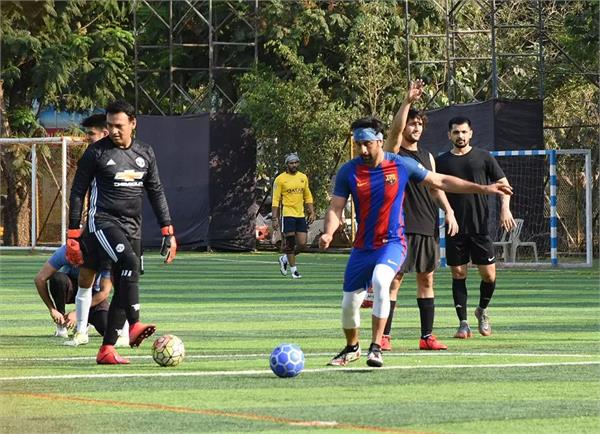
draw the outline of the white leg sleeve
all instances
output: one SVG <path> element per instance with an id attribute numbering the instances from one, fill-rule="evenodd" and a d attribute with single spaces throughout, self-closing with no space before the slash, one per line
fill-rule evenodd
<path id="1" fill-rule="evenodd" d="M 379 318 L 386 318 L 389 316 L 390 308 L 390 301 L 389 292 L 391 283 L 397 273 L 389 266 L 382 264 L 378 264 L 373 271 L 372 283 L 374 300 L 373 301 L 373 315 Z"/>
<path id="2" fill-rule="evenodd" d="M 76 310 L 76 316 L 77 320 L 76 331 L 79 333 L 87 334 L 87 330 L 89 315 L 89 311 L 91 306 L 92 298 L 92 288 L 85 288 L 79 287 L 76 296 L 75 300 Z"/>
<path id="3" fill-rule="evenodd" d="M 353 292 L 343 292 L 342 309 L 342 327 L 345 329 L 355 329 L 360 327 L 360 307 L 367 292 L 363 289 L 360 289 Z"/>

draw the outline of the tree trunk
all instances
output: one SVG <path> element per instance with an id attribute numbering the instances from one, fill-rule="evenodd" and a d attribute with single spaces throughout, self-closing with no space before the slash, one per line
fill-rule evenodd
<path id="1" fill-rule="evenodd" d="M 6 196 L 2 202 L 3 246 L 26 246 L 31 244 L 30 232 L 31 220 L 30 190 L 28 181 L 22 177 L 14 164 L 15 153 L 18 149 L 14 146 L 0 146 L 0 170 L 1 174 L 0 183 L 0 193 L 4 194 L 6 190 Z M 0 137 L 10 137 L 10 128 L 5 108 L 4 97 L 3 80 L 0 80 Z"/>

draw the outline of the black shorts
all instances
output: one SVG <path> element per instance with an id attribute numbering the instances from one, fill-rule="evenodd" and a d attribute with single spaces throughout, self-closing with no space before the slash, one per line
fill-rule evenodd
<path id="1" fill-rule="evenodd" d="M 446 237 L 446 250 L 447 264 L 450 266 L 458 266 L 467 264 L 469 260 L 476 265 L 490 265 L 495 263 L 495 251 L 489 235 L 483 234 L 459 234 L 452 237 Z"/>
<path id="2" fill-rule="evenodd" d="M 406 273 L 410 272 L 425 273 L 433 272 L 437 268 L 439 260 L 439 249 L 437 239 L 433 236 L 428 236 L 420 234 L 406 234 L 407 244 L 407 253 L 406 258 L 400 269 L 399 273 Z"/>
<path id="3" fill-rule="evenodd" d="M 119 256 L 130 249 L 140 258 L 142 250 L 140 239 L 128 239 L 120 229 L 115 227 L 109 227 L 95 233 L 86 232 L 81 239 L 81 245 L 84 258 L 84 267 L 97 270 L 106 269 L 111 269 L 113 264 L 116 263 Z M 140 268 L 143 268 L 142 259 L 140 259 Z"/>
<path id="4" fill-rule="evenodd" d="M 54 276 L 56 284 L 61 285 L 64 291 L 65 296 L 64 300 L 66 304 L 75 304 L 75 300 L 78 289 L 78 284 L 77 279 L 58 271 Z M 101 302 L 95 306 L 90 307 L 90 314 L 96 311 L 108 311 L 109 305 L 108 301 L 106 299 Z"/>
<path id="5" fill-rule="evenodd" d="M 301 232 L 308 233 L 308 226 L 305 217 L 283 217 L 282 233 L 286 234 L 287 233 Z"/>

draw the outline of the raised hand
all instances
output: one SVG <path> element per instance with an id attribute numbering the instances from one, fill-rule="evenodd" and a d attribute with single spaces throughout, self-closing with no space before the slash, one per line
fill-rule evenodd
<path id="1" fill-rule="evenodd" d="M 425 82 L 421 79 L 416 79 L 410 83 L 409 90 L 406 99 L 408 102 L 412 103 L 420 99 L 424 91 Z"/>

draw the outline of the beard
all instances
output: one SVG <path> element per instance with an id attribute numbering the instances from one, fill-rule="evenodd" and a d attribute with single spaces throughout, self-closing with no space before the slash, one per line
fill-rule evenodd
<path id="1" fill-rule="evenodd" d="M 463 148 L 467 146 L 468 146 L 469 142 L 464 141 L 462 142 L 454 142 L 454 146 L 458 148 Z"/>
<path id="2" fill-rule="evenodd" d="M 298 170 L 298 168 L 296 167 L 290 168 L 292 167 L 288 167 L 287 171 L 292 174 L 296 173 Z"/>
<path id="3" fill-rule="evenodd" d="M 403 136 L 403 139 L 408 143 L 412 145 L 413 144 L 418 142 L 420 137 L 420 135 L 417 137 L 411 134 L 412 135 L 407 135 Z"/>

